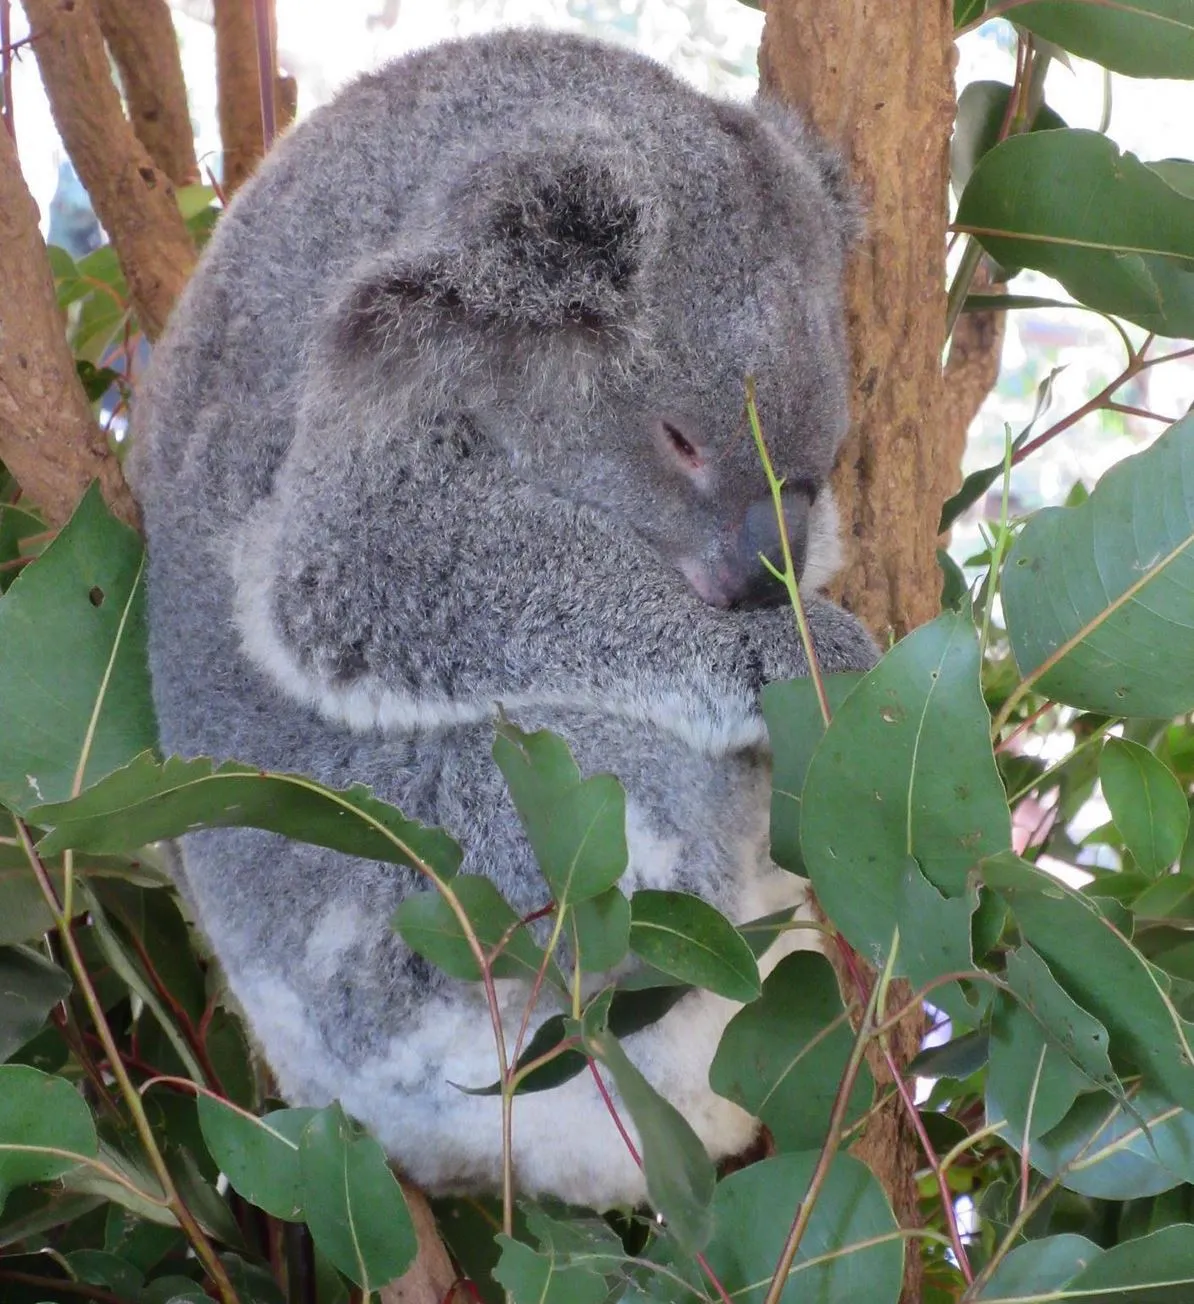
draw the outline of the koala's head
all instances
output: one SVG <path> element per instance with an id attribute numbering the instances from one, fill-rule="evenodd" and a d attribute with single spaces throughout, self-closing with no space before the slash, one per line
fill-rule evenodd
<path id="1" fill-rule="evenodd" d="M 644 120 L 619 106 L 587 113 L 581 123 L 537 121 L 519 127 L 495 150 L 461 149 L 448 181 L 429 185 L 394 246 L 359 272 L 336 308 L 332 350 L 368 362 L 373 382 L 405 396 L 411 410 L 457 411 L 506 457 L 514 474 L 561 497 L 586 503 L 639 535 L 709 603 L 732 606 L 778 600 L 783 593 L 758 558 L 780 559 L 778 522 L 747 419 L 746 384 L 751 377 L 769 454 L 784 483 L 784 512 L 796 564 L 807 588 L 823 583 L 837 566 L 836 516 L 826 482 L 847 424 L 847 368 L 840 291 L 842 259 L 856 220 L 833 159 L 781 110 L 722 105 L 672 84 L 671 115 Z"/>

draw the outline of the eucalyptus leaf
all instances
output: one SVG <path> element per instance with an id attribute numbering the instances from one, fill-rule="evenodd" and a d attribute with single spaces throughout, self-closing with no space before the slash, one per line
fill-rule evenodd
<path id="1" fill-rule="evenodd" d="M 801 837 L 803 855 L 821 907 L 852 945 L 874 963 L 884 955 L 904 908 L 906 860 L 912 854 L 926 879 L 946 897 L 965 897 L 969 874 L 981 858 L 1010 846 L 1010 816 L 989 741 L 990 720 L 979 687 L 979 650 L 973 621 L 958 613 L 948 613 L 918 629 L 893 648 L 842 703 L 811 761 L 805 785 Z"/>
<path id="2" fill-rule="evenodd" d="M 704 900 L 684 892 L 641 889 L 631 897 L 630 950 L 656 968 L 683 982 L 709 989 L 734 1001 L 752 1001 L 761 991 L 758 966 L 747 943 L 728 920 Z"/>
<path id="3" fill-rule="evenodd" d="M 213 1158 L 238 1194 L 274 1217 L 289 1221 L 302 1220 L 301 1198 L 300 1137 L 317 1111 L 310 1108 L 276 1110 L 262 1118 L 253 1117 L 221 1100 L 202 1093 L 198 1099 L 198 1117 L 205 1142 Z"/>
<path id="4" fill-rule="evenodd" d="M 860 1304 L 895 1304 L 899 1297 L 903 1273 L 903 1244 L 884 1193 L 866 1165 L 841 1153 L 834 1158 L 818 1195 L 781 1297 L 782 1304 Z M 797 1208 L 805 1198 L 820 1154 L 813 1151 L 775 1156 L 733 1174 L 719 1184 L 714 1202 L 716 1232 L 705 1252 L 708 1263 L 736 1304 L 762 1304 Z"/>
<path id="5" fill-rule="evenodd" d="M 316 1245 L 342 1272 L 365 1291 L 376 1290 L 403 1274 L 414 1260 L 417 1248 L 416 1236 L 399 1183 L 390 1170 L 380 1146 L 368 1136 L 356 1134 L 337 1103 L 315 1112 L 300 1136 L 301 1206 Z"/>
<path id="6" fill-rule="evenodd" d="M 779 1151 L 814 1150 L 826 1142 L 831 1111 L 855 1039 L 830 961 L 817 952 L 796 952 L 782 959 L 763 984 L 762 997 L 736 1014 L 726 1028 L 709 1071 L 709 1082 L 715 1092 L 742 1106 L 768 1126 Z M 870 1108 L 875 1084 L 864 1062 L 851 1091 L 845 1123 L 851 1125 Z"/>
<path id="7" fill-rule="evenodd" d="M 135 532 L 111 516 L 94 485 L 64 528 L 36 561 L 26 566 L 0 602 L 0 801 L 21 813 L 47 802 L 56 802 L 97 781 L 156 743 L 157 729 L 149 691 L 144 613 L 143 548 Z"/>
<path id="8" fill-rule="evenodd" d="M 1194 201 L 1168 185 L 1154 170 L 1098 132 L 1068 129 L 1014 135 L 991 149 L 976 165 L 958 204 L 956 227 L 976 236 L 989 254 L 1004 266 L 1029 267 L 1059 280 L 1068 292 L 1087 306 L 1122 317 L 1159 334 L 1177 337 L 1194 335 Z"/>
<path id="9" fill-rule="evenodd" d="M 1194 1226 L 1184 1224 L 1164 1228 L 1151 1234 L 1110 1247 L 1092 1261 L 1067 1283 L 1062 1299 L 1071 1298 L 1084 1304 L 1176 1304 L 1177 1300 L 1187 1298 L 1194 1289 Z"/>
<path id="10" fill-rule="evenodd" d="M 493 976 L 534 981 L 544 961 L 543 952 L 490 879 L 480 875 L 460 875 L 452 879 L 450 886 L 486 953 L 491 953 L 503 937 L 507 939 L 500 954 L 490 963 Z M 478 982 L 483 975 L 460 923 L 445 896 L 434 887 L 408 895 L 394 914 L 394 924 L 407 946 L 455 978 Z M 564 984 L 552 966 L 556 983 Z"/>
<path id="11" fill-rule="evenodd" d="M 613 775 L 598 775 L 583 781 L 564 740 L 546 731 L 527 734 L 506 721 L 499 724 L 493 751 L 540 867 L 558 905 L 573 904 L 605 893 L 619 881 L 627 865 L 624 791 Z"/>
<path id="12" fill-rule="evenodd" d="M 1022 934 L 1072 1000 L 1101 1023 L 1110 1035 L 1111 1047 L 1129 1055 L 1149 1083 L 1163 1090 L 1175 1102 L 1194 1109 L 1194 1055 L 1190 1047 L 1191 1029 L 1180 1019 L 1157 974 L 1136 948 L 1078 894 L 1028 866 L 1021 867 L 1022 887 L 1000 887 Z"/>
<path id="13" fill-rule="evenodd" d="M 1006 16 L 1032 33 L 1115 72 L 1142 78 L 1194 78 L 1194 14 L 1186 0 L 1118 0 L 1115 5 L 1099 6 L 1079 0 L 1036 0 L 1015 6 Z"/>
<path id="14" fill-rule="evenodd" d="M 978 1301 L 1029 1299 L 1055 1291 L 1062 1287 L 1101 1252 L 1099 1246 L 1081 1235 L 1061 1234 L 1018 1245 L 1009 1253 L 977 1296 Z"/>
<path id="15" fill-rule="evenodd" d="M 805 873 L 799 842 L 801 797 L 809 763 L 826 728 L 813 683 L 810 677 L 767 684 L 761 692 L 761 707 L 767 725 L 773 760 L 770 828 L 772 858 L 783 868 L 799 874 Z M 835 713 L 862 678 L 860 673 L 849 672 L 823 676 L 831 713 Z"/>
<path id="16" fill-rule="evenodd" d="M 714 1167 L 697 1135 L 679 1111 L 659 1094 L 636 1067 L 606 1025 L 609 996 L 590 1005 L 582 1022 L 570 1030 L 582 1036 L 586 1051 L 608 1069 L 637 1130 L 650 1203 L 666 1219 L 670 1233 L 689 1252 L 702 1249 L 712 1231 L 709 1207 L 716 1183 Z"/>
<path id="17" fill-rule="evenodd" d="M 1061 1181 L 1066 1188 L 1090 1197 L 1104 1199 L 1135 1199 L 1154 1195 L 1194 1180 L 1194 1117 L 1161 1094 L 1146 1088 L 1138 1092 L 1130 1102 L 1117 1102 L 1104 1094 L 1082 1095 L 1054 1128 L 1033 1140 L 1028 1156 L 1034 1168 L 1050 1178 L 1064 1171 Z"/>
<path id="18" fill-rule="evenodd" d="M 1064 1118 L 1081 1092 L 1090 1089 L 1090 1081 L 1062 1051 L 1048 1039 L 1042 1027 L 1023 1006 L 1001 992 L 996 997 L 990 1033 L 990 1059 L 986 1082 L 986 1116 L 990 1124 L 1002 1123 L 1001 1131 L 1020 1152 Z"/>
<path id="19" fill-rule="evenodd" d="M 1171 427 L 1148 450 L 1120 462 L 1104 475 L 1086 503 L 1071 508 L 1045 508 L 1030 519 L 1013 547 L 1004 570 L 1002 592 L 1010 640 L 1021 675 L 1033 677 L 1037 691 L 1062 702 L 1105 714 L 1170 718 L 1194 707 L 1194 420 L 1188 417 Z"/>
<path id="20" fill-rule="evenodd" d="M 966 84 L 959 96 L 954 130 L 950 147 L 951 182 L 956 192 L 960 194 L 979 160 L 999 142 L 1001 130 L 1008 119 L 1008 107 L 1012 87 L 1006 83 L 990 80 L 978 80 Z M 1034 118 L 1029 130 L 1053 130 L 1066 127 L 1065 121 L 1047 105 L 1042 103 Z"/>
<path id="21" fill-rule="evenodd" d="M 37 1034 L 50 1010 L 67 996 L 73 984 L 66 972 L 34 950 L 23 946 L 0 947 L 0 1061 L 6 1060 L 17 1050 Z"/>
<path id="22" fill-rule="evenodd" d="M 1187 797 L 1171 770 L 1148 749 L 1126 739 L 1107 738 L 1100 755 L 1099 776 L 1102 789 L 1117 828 L 1138 866 L 1144 873 L 1155 877 L 1170 867 L 1179 857 L 1189 829 L 1190 813 Z"/>
<path id="23" fill-rule="evenodd" d="M 551 1249 L 537 1251 L 504 1235 L 499 1235 L 496 1239 L 501 1248 L 501 1257 L 493 1272 L 494 1277 L 505 1287 L 513 1304 L 601 1304 L 608 1297 L 609 1290 L 603 1277 L 590 1269 L 561 1262 Z"/>
<path id="24" fill-rule="evenodd" d="M 359 784 L 343 790 L 330 789 L 302 776 L 270 773 L 232 762 L 215 767 L 209 758 L 157 760 L 144 754 L 72 801 L 40 807 L 32 818 L 52 831 L 39 844 L 39 851 L 49 856 L 69 847 L 98 852 L 122 852 L 203 827 L 250 826 L 365 858 L 412 866 L 427 864 L 445 879 L 455 873 L 461 861 L 460 847 L 445 833 L 414 823 Z"/>
<path id="25" fill-rule="evenodd" d="M 98 1140 L 93 1120 L 78 1090 L 70 1082 L 22 1065 L 0 1065 L 0 1212 L 9 1193 L 16 1187 L 57 1178 L 98 1154 Z"/>
<path id="26" fill-rule="evenodd" d="M 631 915 L 630 903 L 617 887 L 612 887 L 605 892 L 571 906 L 568 915 L 568 925 L 572 934 L 573 946 L 583 972 L 605 972 L 618 966 L 629 951 Z"/>

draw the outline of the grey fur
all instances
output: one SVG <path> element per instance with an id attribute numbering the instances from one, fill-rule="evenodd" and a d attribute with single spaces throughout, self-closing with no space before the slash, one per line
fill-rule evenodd
<path id="1" fill-rule="evenodd" d="M 813 584 L 834 567 L 835 521 L 825 481 L 847 422 L 839 279 L 854 216 L 833 159 L 788 113 L 709 101 L 646 59 L 573 37 L 509 33 L 432 48 L 359 80 L 284 139 L 225 215 L 158 349 L 138 399 L 131 466 L 150 538 L 150 652 L 164 749 L 305 772 L 333 786 L 361 780 L 416 819 L 448 828 L 466 848 L 465 870 L 487 873 L 520 911 L 541 906 L 546 894 L 489 754 L 498 702 L 522 725 L 561 731 L 585 772 L 614 771 L 629 790 L 631 863 L 625 883 L 693 890 L 741 920 L 799 895 L 767 858 L 768 759 L 757 694 L 766 681 L 807 673 L 788 609 L 722 609 L 762 590 L 757 548 L 769 545 L 764 481 L 743 419 L 743 378 L 754 375 L 773 458 L 793 489 L 786 514 Z M 185 838 L 185 890 L 290 1100 L 317 1105 L 339 1095 L 419 1183 L 440 1191 L 493 1187 L 501 1155 L 497 1103 L 454 1090 L 495 1077 L 492 1041 L 477 992 L 435 974 L 389 931 L 393 908 L 419 885 L 411 873 L 242 829 Z M 514 1154 L 523 1188 L 596 1204 L 640 1198 L 643 1186 L 586 1076 L 557 1092 L 518 1100 Z M 706 1067 L 731 1006 L 698 994 L 627 1044 L 638 1064 L 688 1115 L 715 1155 L 742 1145 L 754 1124 L 707 1089 Z M 869 667 L 874 646 L 852 616 L 814 596 L 808 607 L 822 664 L 828 671 Z M 514 1019 L 523 992 L 503 989 Z M 699 467 L 674 450 L 695 443 Z"/>

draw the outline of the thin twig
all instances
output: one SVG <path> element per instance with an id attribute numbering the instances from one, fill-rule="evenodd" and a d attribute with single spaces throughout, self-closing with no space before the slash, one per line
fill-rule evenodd
<path id="1" fill-rule="evenodd" d="M 839 1082 L 830 1117 L 828 1131 L 807 1190 L 797 1210 L 763 1304 L 779 1304 L 795 1257 L 808 1225 L 815 1203 L 826 1180 L 833 1160 L 841 1145 L 843 1126 L 853 1088 L 865 1056 L 866 1049 L 872 1034 L 878 1002 L 893 971 L 899 947 L 898 928 L 894 934 L 881 978 L 872 989 L 857 1032 L 846 1067 Z"/>
<path id="2" fill-rule="evenodd" d="M 178 1192 L 152 1130 L 141 1099 L 127 1072 L 93 983 L 47 871 L 34 845 L 27 824 L 15 816 L 14 823 L 29 862 L 58 928 L 73 976 L 86 1004 L 109 1061 L 109 1067 L 131 1116 L 146 1156 L 163 1191 L 168 1205 L 184 1231 L 205 1271 L 225 1304 L 239 1304 L 238 1296 L 225 1268 L 207 1237 Z"/>
<path id="3" fill-rule="evenodd" d="M 755 380 L 748 376 L 745 383 L 747 413 L 753 438 L 766 476 L 776 512 L 784 565 L 782 573 L 762 554 L 760 559 L 770 572 L 785 585 L 795 616 L 797 626 L 808 664 L 809 676 L 813 683 L 824 725 L 827 729 L 831 720 L 831 710 L 808 624 L 793 561 L 782 499 L 783 480 L 777 479 L 764 438 L 757 408 Z"/>

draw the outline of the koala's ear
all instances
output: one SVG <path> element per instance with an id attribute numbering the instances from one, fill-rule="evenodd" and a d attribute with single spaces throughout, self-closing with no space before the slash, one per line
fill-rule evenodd
<path id="1" fill-rule="evenodd" d="M 360 346 L 371 342 L 392 349 L 402 336 L 458 331 L 551 333 L 568 330 L 613 338 L 630 328 L 635 314 L 635 288 L 644 255 L 646 225 L 643 199 L 613 162 L 594 152 L 537 151 L 493 157 L 478 165 L 418 225 L 419 231 L 358 275 L 340 306 L 340 340 Z"/>
<path id="2" fill-rule="evenodd" d="M 755 99 L 754 106 L 760 118 L 788 148 L 793 149 L 815 166 L 832 210 L 840 243 L 845 250 L 863 235 L 865 227 L 863 207 L 849 173 L 848 166 L 840 153 L 821 139 L 794 109 L 760 93 Z"/>

